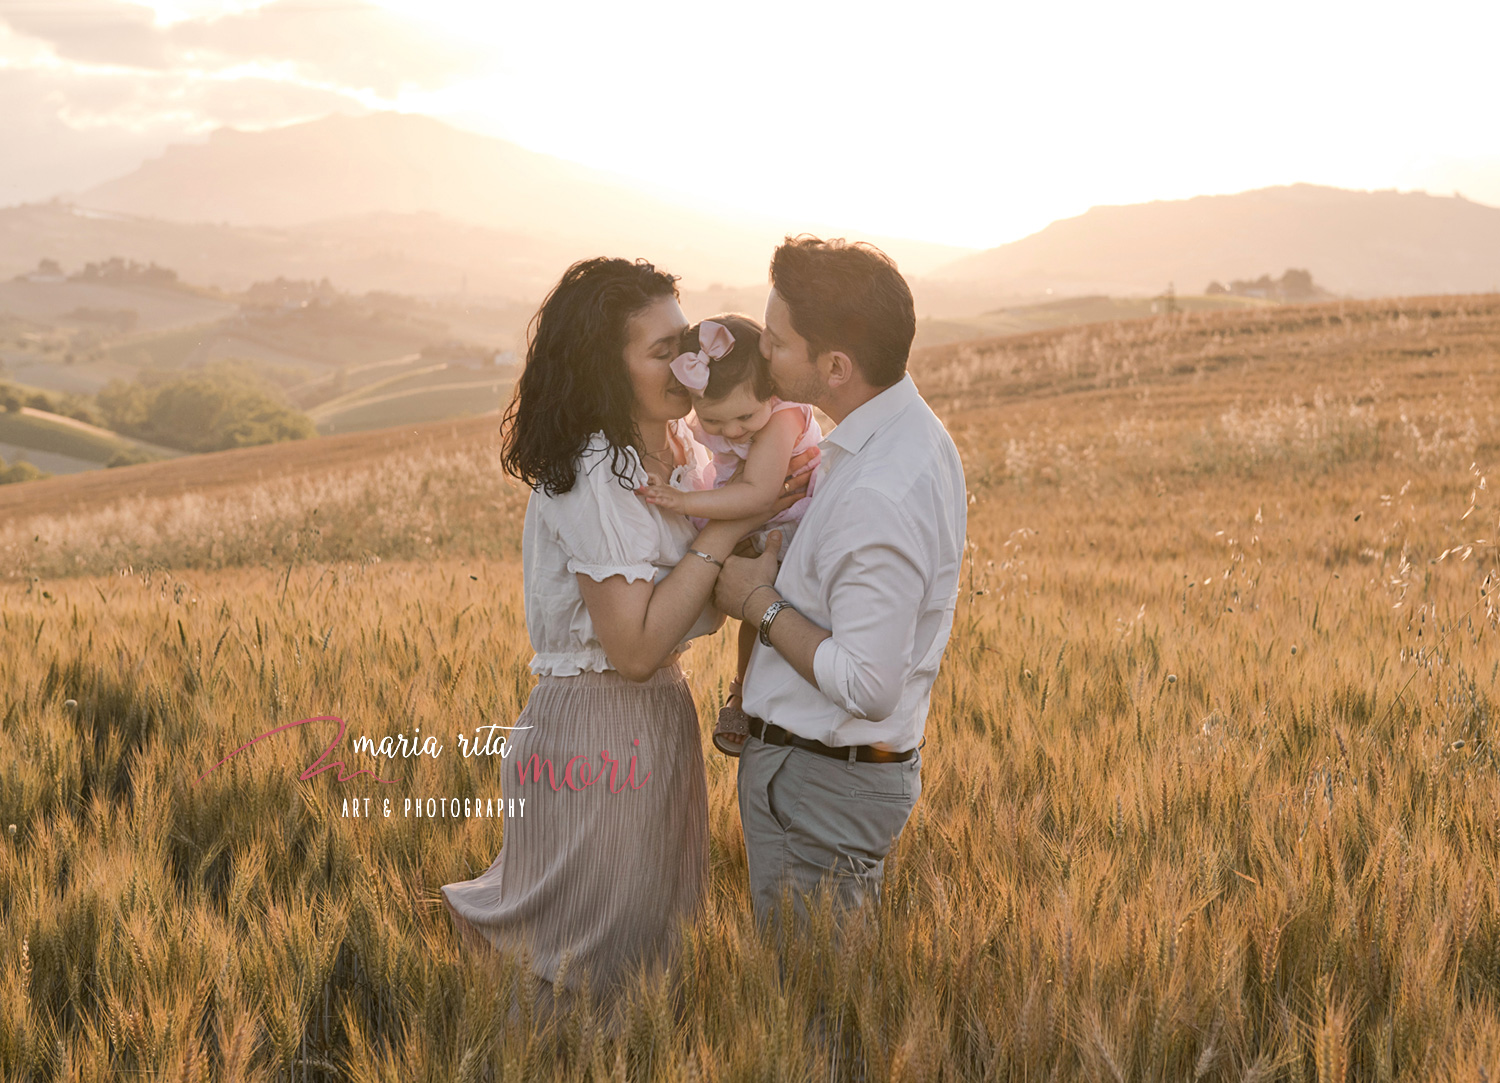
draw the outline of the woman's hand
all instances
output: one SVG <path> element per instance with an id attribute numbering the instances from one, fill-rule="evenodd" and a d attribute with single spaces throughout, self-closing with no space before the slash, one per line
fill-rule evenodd
<path id="1" fill-rule="evenodd" d="M 686 515 L 684 495 L 681 491 L 669 485 L 653 482 L 635 489 L 637 493 L 648 503 L 660 507 L 663 511 Z"/>

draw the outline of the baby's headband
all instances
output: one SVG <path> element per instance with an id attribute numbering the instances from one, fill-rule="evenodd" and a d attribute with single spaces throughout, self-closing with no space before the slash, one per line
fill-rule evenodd
<path id="1" fill-rule="evenodd" d="M 698 351 L 681 354 L 670 363 L 671 371 L 684 386 L 696 392 L 702 392 L 708 383 L 710 360 L 721 358 L 729 352 L 735 341 L 727 327 L 712 320 L 703 320 L 699 326 L 700 347 Z"/>

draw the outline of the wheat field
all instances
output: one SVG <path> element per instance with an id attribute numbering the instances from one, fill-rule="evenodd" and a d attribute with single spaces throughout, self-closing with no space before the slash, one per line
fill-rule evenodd
<path id="1" fill-rule="evenodd" d="M 952 638 L 931 702 L 921 799 L 890 860 L 879 914 L 836 942 L 825 920 L 783 946 L 753 928 L 731 761 L 713 751 L 706 734 L 732 670 L 732 627 L 684 658 L 705 731 L 712 855 L 709 904 L 668 974 L 640 978 L 610 1021 L 591 1004 L 548 1020 L 506 1009 L 528 986 L 514 959 L 462 952 L 436 890 L 485 869 L 500 846 L 502 819 L 346 815 L 346 801 L 496 795 L 503 763 L 461 757 L 455 735 L 516 717 L 530 687 L 518 553 L 523 493 L 501 477 L 491 425 L 464 442 L 390 445 L 324 473 L 277 469 L 265 450 L 261 480 L 178 492 L 161 481 L 191 462 L 125 468 L 115 501 L 47 505 L 43 488 L 0 521 L 0 1071 L 13 1080 L 987 1079 L 1404 1080 L 1495 1078 L 1500 1066 L 1500 815 L 1491 724 L 1500 694 L 1497 505 L 1487 473 L 1500 451 L 1500 296 L 1411 299 L 1165 317 L 931 348 L 912 359 L 916 382 L 955 436 L 971 488 L 969 547 Z M 319 715 L 348 721 L 333 757 L 397 783 L 301 774 L 336 736 L 331 722 L 298 726 L 214 766 L 257 733 Z M 352 750 L 355 737 L 418 732 L 443 741 L 443 754 L 384 761 Z"/>

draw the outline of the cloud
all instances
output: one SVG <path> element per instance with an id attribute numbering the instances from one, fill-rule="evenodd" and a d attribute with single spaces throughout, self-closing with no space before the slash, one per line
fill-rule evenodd
<path id="1" fill-rule="evenodd" d="M 0 18 L 15 32 L 47 43 L 59 59 L 81 65 L 108 66 L 147 72 L 221 73 L 248 67 L 274 72 L 292 81 L 373 93 L 390 101 L 404 89 L 432 89 L 476 69 L 484 57 L 475 46 L 370 3 L 311 3 L 306 0 L 279 0 L 251 10 L 160 25 L 152 8 L 119 0 L 70 0 L 68 4 L 0 3 Z"/>
<path id="2" fill-rule="evenodd" d="M 167 44 L 156 24 L 153 10 L 141 5 L 103 0 L 83 0 L 64 4 L 7 4 L 0 8 L 0 16 L 16 32 L 50 43 L 59 57 L 94 64 L 110 64 L 141 68 L 162 68 L 171 64 Z"/>
<path id="3" fill-rule="evenodd" d="M 0 206 L 40 200 L 72 190 L 79 190 L 129 170 L 146 156 L 158 152 L 168 136 L 141 130 L 136 126 L 117 124 L 94 130 L 79 130 L 61 119 L 60 111 L 67 106 L 68 90 L 77 90 L 77 80 L 42 71 L 0 69 L 0 99 L 8 104 L 0 113 L 0 144 L 10 149 L 0 160 Z"/>
<path id="4" fill-rule="evenodd" d="M 127 172 L 173 143 L 195 140 L 208 131 L 226 124 L 248 128 L 267 127 L 335 112 L 356 113 L 365 111 L 358 101 L 342 93 L 288 82 L 255 78 L 200 78 L 172 72 L 46 68 L 25 69 L 0 67 L 0 97 L 7 105 L 0 113 L 0 143 L 8 152 L 0 156 L 0 206 L 40 200 L 84 189 Z"/>
<path id="5" fill-rule="evenodd" d="M 124 0 L 0 0 L 0 148 L 0 206 L 81 190 L 124 173 L 172 143 L 194 140 L 219 127 L 265 128 L 334 113 L 360 113 L 389 106 L 406 92 L 432 92 L 472 72 L 484 59 L 472 44 L 456 41 L 425 24 L 360 0 L 275 0 L 257 8 L 167 23 L 159 21 L 153 8 Z"/>

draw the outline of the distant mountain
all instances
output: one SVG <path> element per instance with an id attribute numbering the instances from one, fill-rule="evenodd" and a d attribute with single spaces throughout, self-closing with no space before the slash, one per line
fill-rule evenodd
<path id="1" fill-rule="evenodd" d="M 55 259 L 70 273 L 90 263 L 118 256 L 172 268 L 185 282 L 235 291 L 274 277 L 331 279 L 339 288 L 354 292 L 385 290 L 416 295 L 459 294 L 537 300 L 570 262 L 593 253 L 583 243 L 538 238 L 457 222 L 430 214 L 367 214 L 294 227 L 255 227 L 171 221 L 83 209 L 61 202 L 0 209 L 0 279 L 35 270 L 40 259 Z"/>
<path id="2" fill-rule="evenodd" d="M 1211 280 L 1251 279 L 1293 268 L 1309 269 L 1318 284 L 1341 295 L 1375 296 L 1500 291 L 1500 209 L 1453 197 L 1390 191 L 1366 192 L 1299 184 L 1227 195 L 1094 208 L 1080 216 L 1055 222 L 1027 238 L 960 259 L 931 273 L 933 278 L 988 289 L 998 296 L 1157 293 L 1173 282 L 1178 293 L 1201 293 Z"/>
<path id="3" fill-rule="evenodd" d="M 536 304 L 572 261 L 601 253 L 601 247 L 586 240 L 543 238 L 468 224 L 429 213 L 380 213 L 333 219 L 295 227 L 258 227 L 171 221 L 88 209 L 58 201 L 0 208 L 0 281 L 35 271 L 41 259 L 55 260 L 70 274 L 88 263 L 120 257 L 170 268 L 186 283 L 237 292 L 260 280 L 329 278 L 338 289 L 355 294 L 378 290 L 422 297 L 467 295 L 479 301 L 508 300 Z M 760 314 L 766 299 L 765 265 L 776 237 L 755 244 L 759 270 L 747 281 L 699 276 L 682 282 L 684 310 L 691 320 L 727 310 Z M 1000 303 L 990 290 L 912 276 L 906 264 L 920 315 L 970 316 Z M 671 272 L 684 273 L 680 264 L 660 261 Z M 886 250 L 899 253 L 899 243 Z"/>
<path id="4" fill-rule="evenodd" d="M 526 247 L 564 248 L 578 258 L 594 255 L 644 256 L 671 270 L 700 280 L 739 284 L 764 282 L 772 245 L 786 232 L 819 231 L 814 223 L 741 218 L 687 209 L 669 196 L 645 192 L 631 181 L 412 114 L 379 113 L 360 117 L 333 116 L 258 133 L 219 129 L 202 145 L 176 145 L 131 173 L 85 192 L 75 202 L 88 209 L 183 223 L 220 223 L 243 227 L 284 228 L 373 215 L 436 215 L 454 222 L 485 226 L 527 240 Z M 956 247 L 847 233 L 880 243 L 908 272 L 920 274 L 967 251 Z M 496 249 L 495 260 L 510 259 L 509 247 Z"/>

